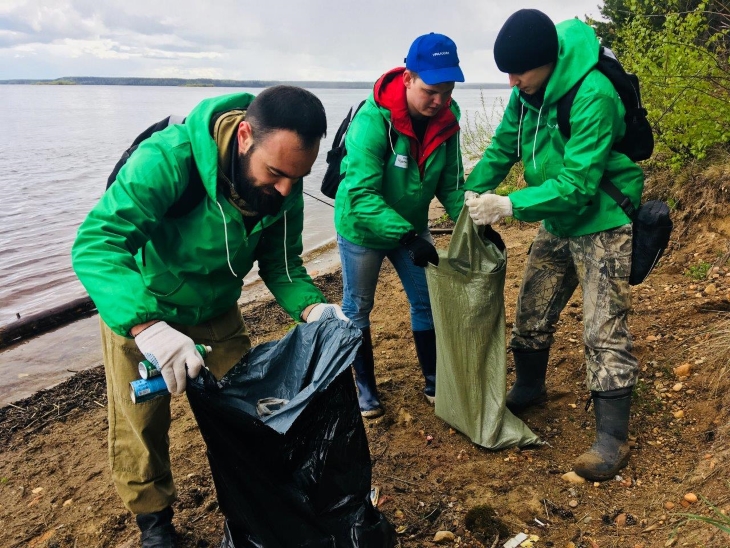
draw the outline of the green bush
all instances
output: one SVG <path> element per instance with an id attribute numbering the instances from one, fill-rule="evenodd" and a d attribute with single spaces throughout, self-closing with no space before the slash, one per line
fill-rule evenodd
<path id="1" fill-rule="evenodd" d="M 626 70 L 637 74 L 642 84 L 642 97 L 655 133 L 656 141 L 656 161 L 668 164 L 676 169 L 693 159 L 702 159 L 712 147 L 727 145 L 730 140 L 730 67 L 727 47 L 730 13 L 726 8 L 720 13 L 707 11 L 707 2 L 703 2 L 688 11 L 682 0 L 667 0 L 659 4 L 651 0 L 627 0 L 624 6 L 632 15 L 615 29 L 614 47 Z M 714 27 L 710 24 L 710 14 Z"/>

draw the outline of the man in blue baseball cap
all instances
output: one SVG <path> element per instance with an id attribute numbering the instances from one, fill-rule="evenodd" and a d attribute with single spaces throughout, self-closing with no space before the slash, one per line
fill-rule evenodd
<path id="1" fill-rule="evenodd" d="M 376 83 L 373 92 L 357 112 L 348 130 L 345 143 L 347 152 L 341 164 L 341 181 L 336 195 L 335 220 L 343 277 L 343 311 L 363 332 L 363 341 L 354 364 L 361 414 L 368 419 L 380 416 L 384 411 L 375 381 L 373 350 L 369 316 L 374 304 L 374 295 L 382 262 L 387 257 L 395 268 L 402 282 L 410 304 L 410 317 L 417 355 L 425 380 L 424 396 L 433 404 L 435 397 L 436 341 L 424 268 L 429 262 L 438 263 L 438 256 L 428 229 L 428 209 L 435 195 L 453 218 L 457 218 L 463 204 L 463 169 L 458 137 L 459 127 L 459 110 L 451 95 L 456 82 L 464 82 L 455 43 L 443 34 L 430 33 L 417 38 L 411 45 L 404 66 L 387 71 Z"/>

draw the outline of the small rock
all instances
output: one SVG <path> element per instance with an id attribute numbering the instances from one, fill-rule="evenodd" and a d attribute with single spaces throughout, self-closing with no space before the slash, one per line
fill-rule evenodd
<path id="1" fill-rule="evenodd" d="M 570 541 L 566 544 L 565 548 L 576 548 L 576 545 L 571 541 Z"/>
<path id="2" fill-rule="evenodd" d="M 574 500 L 570 500 L 568 504 L 571 508 L 576 508 L 578 505 L 579 504 L 578 501 L 573 499 Z"/>
<path id="3" fill-rule="evenodd" d="M 397 519 L 403 519 L 405 516 L 402 510 L 396 510 L 394 513 L 394 517 Z"/>
<path id="4" fill-rule="evenodd" d="M 688 376 L 691 372 L 691 364 L 687 363 L 684 363 L 674 368 L 674 372 L 677 377 L 679 377 Z"/>
<path id="5" fill-rule="evenodd" d="M 619 513 L 614 520 L 614 523 L 619 527 L 623 527 L 626 525 L 627 515 L 624 513 Z"/>
<path id="6" fill-rule="evenodd" d="M 63 502 L 63 507 L 65 507 L 69 506 L 73 503 L 73 499 L 67 499 L 67 500 Z"/>
<path id="7" fill-rule="evenodd" d="M 650 342 L 654 342 L 660 340 L 661 336 L 649 335 L 646 338 L 646 340 Z"/>
<path id="8" fill-rule="evenodd" d="M 38 487 L 31 490 L 32 494 L 37 494 L 41 493 L 44 489 L 43 487 Z"/>
<path id="9" fill-rule="evenodd" d="M 571 483 L 578 484 L 585 483 L 585 479 L 573 471 L 570 471 L 562 476 L 563 480 Z"/>
<path id="10" fill-rule="evenodd" d="M 675 419 L 679 419 L 683 418 L 685 414 L 683 410 L 678 410 L 673 413 L 673 415 Z"/>
<path id="11" fill-rule="evenodd" d="M 672 501 L 667 501 L 664 505 L 665 509 L 670 510 L 671 510 L 676 506 L 675 503 L 671 502 Z"/>
<path id="12" fill-rule="evenodd" d="M 598 487 L 600 487 L 600 482 L 595 482 L 594 481 L 593 486 L 597 488 Z"/>
<path id="13" fill-rule="evenodd" d="M 440 544 L 444 544 L 448 542 L 452 542 L 455 540 L 455 536 L 452 532 L 448 531 L 439 531 L 434 535 L 433 542 Z"/>
<path id="14" fill-rule="evenodd" d="M 688 493 L 684 495 L 683 499 L 691 504 L 695 504 L 698 500 L 698 496 L 693 493 Z"/>
<path id="15" fill-rule="evenodd" d="M 676 383 L 672 388 L 673 391 L 678 392 L 682 390 L 683 386 L 683 384 L 681 383 Z"/>
<path id="16" fill-rule="evenodd" d="M 405 426 L 409 426 L 413 423 L 413 418 L 404 408 L 399 409 L 397 423 Z"/>
<path id="17" fill-rule="evenodd" d="M 716 284 L 712 283 L 713 284 L 709 284 L 705 287 L 704 292 L 707 295 L 713 295 L 717 293 L 717 288 Z"/>

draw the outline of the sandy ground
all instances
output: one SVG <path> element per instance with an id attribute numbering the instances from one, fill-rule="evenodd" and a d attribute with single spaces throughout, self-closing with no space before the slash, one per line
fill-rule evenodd
<path id="1" fill-rule="evenodd" d="M 447 530 L 456 536 L 450 545 L 489 548 L 522 531 L 540 538 L 533 546 L 580 547 L 730 547 L 730 537 L 706 524 L 686 520 L 682 513 L 711 514 L 701 500 L 693 505 L 683 500 L 687 492 L 703 496 L 726 512 L 730 510 L 730 491 L 727 481 L 729 392 L 727 346 L 730 276 L 727 266 L 728 223 L 717 223 L 685 233 L 647 282 L 633 289 L 634 309 L 631 324 L 641 368 L 631 420 L 632 459 L 619 479 L 597 484 L 570 484 L 561 477 L 594 439 L 594 415 L 584 409 L 588 394 L 584 384 L 580 295 L 576 295 L 563 312 L 550 362 L 547 405 L 524 415 L 529 426 L 550 444 L 539 448 L 494 452 L 478 447 L 438 418 L 421 394 L 422 381 L 410 332 L 407 302 L 391 265 L 384 266 L 372 317 L 378 382 L 386 409 L 385 417 L 367 423 L 373 466 L 373 481 L 381 490 L 379 508 L 398 528 L 401 547 L 432 547 L 435 532 Z M 127 547 L 139 544 L 133 517 L 123 508 L 112 487 L 107 463 L 105 394 L 100 366 L 74 376 L 59 387 L 0 408 L 0 547 Z M 171 437 L 172 464 L 179 492 L 175 520 L 184 547 L 218 546 L 222 523 L 202 441 L 185 398 L 174 398 Z M 512 222 L 498 227 L 508 246 L 509 257 L 505 298 L 509 331 L 526 252 L 537 226 Z M 256 343 L 281 337 L 292 323 L 275 303 L 258 299 L 241 307 Z M 339 274 L 321 274 L 316 281 L 333 301 L 342 298 Z M 472 521 L 467 513 L 484 504 L 494 509 L 494 520 Z M 441 236 L 436 245 L 446 248 L 449 236 Z M 674 368 L 685 365 L 690 374 L 676 374 Z M 704 277 L 697 275 L 714 264 Z"/>

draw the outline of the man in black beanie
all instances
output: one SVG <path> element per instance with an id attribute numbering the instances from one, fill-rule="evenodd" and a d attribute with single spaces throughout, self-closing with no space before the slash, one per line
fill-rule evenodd
<path id="1" fill-rule="evenodd" d="M 631 396 L 638 369 L 627 321 L 631 306 L 629 280 L 631 266 L 632 226 L 623 209 L 598 186 L 605 176 L 638 207 L 643 187 L 643 171 L 625 155 L 614 150 L 614 144 L 625 135 L 625 108 L 610 80 L 596 69 L 600 47 L 593 29 L 575 18 L 555 25 L 544 13 L 536 10 L 520 10 L 508 18 L 498 35 L 493 49 L 498 68 L 508 74 L 513 91 L 503 118 L 483 156 L 466 181 L 466 203 L 476 224 L 492 224 L 509 215 L 523 221 L 542 223 L 531 248 L 520 291 L 510 345 L 515 360 L 516 382 L 507 395 L 507 405 L 515 414 L 547 400 L 545 382 L 550 349 L 560 314 L 579 284 L 583 294 L 584 344 L 588 388 L 592 395 L 596 419 L 596 441 L 574 464 L 575 472 L 596 482 L 613 478 L 629 461 L 628 429 Z M 484 192 L 495 189 L 508 173 L 513 163 L 523 161 L 526 187 L 504 196 Z M 575 86 L 579 86 L 570 111 L 570 137 L 563 134 L 557 124 L 557 101 Z"/>

